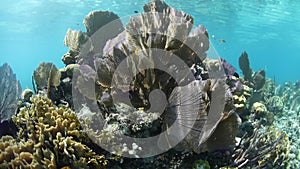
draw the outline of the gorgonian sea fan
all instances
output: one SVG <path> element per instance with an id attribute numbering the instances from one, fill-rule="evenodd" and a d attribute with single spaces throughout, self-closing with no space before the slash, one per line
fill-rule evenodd
<path id="1" fill-rule="evenodd" d="M 10 66 L 6 63 L 0 67 L 0 78 L 1 76 L 0 83 L 0 121 L 2 122 L 9 119 L 14 115 L 17 108 L 17 102 L 20 97 L 22 91 L 20 83 L 16 78 L 16 76 L 13 72 Z"/>

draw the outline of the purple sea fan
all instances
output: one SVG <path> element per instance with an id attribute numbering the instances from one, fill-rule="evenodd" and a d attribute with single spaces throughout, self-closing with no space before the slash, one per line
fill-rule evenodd
<path id="1" fill-rule="evenodd" d="M 220 57 L 220 60 L 225 72 L 227 76 L 231 77 L 232 76 L 237 76 L 236 69 L 237 68 L 235 68 L 228 62 L 223 58 Z"/>
<path id="2" fill-rule="evenodd" d="M 232 93 L 238 92 L 242 92 L 244 88 L 243 83 L 240 81 L 238 80 L 234 82 L 234 86 L 230 88 Z"/>

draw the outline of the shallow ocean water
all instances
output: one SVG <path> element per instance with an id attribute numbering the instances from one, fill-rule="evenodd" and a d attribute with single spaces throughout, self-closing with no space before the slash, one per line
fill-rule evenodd
<path id="1" fill-rule="evenodd" d="M 244 1 L 233 0 L 229 1 L 213 0 L 201 0 L 197 1 L 189 0 L 167 0 L 166 2 L 171 6 L 189 13 L 195 18 L 195 25 L 204 24 L 209 32 L 211 42 L 219 54 L 235 66 L 237 67 L 238 58 L 243 51 L 247 51 L 249 55 L 251 66 L 256 70 L 265 69 L 268 77 L 275 79 L 276 82 L 281 83 L 288 81 L 295 81 L 300 79 L 299 73 L 300 69 L 299 65 L 300 53 L 299 55 L 300 41 L 299 35 L 300 29 L 300 2 L 289 0 L 266 0 Z M 68 28 L 85 30 L 82 20 L 88 12 L 96 9 L 113 11 L 121 17 L 135 14 L 134 11 L 142 11 L 142 7 L 146 0 L 138 1 L 129 0 L 127 1 L 116 0 L 112 1 L 105 0 L 91 1 L 49 0 L 45 1 L 31 0 L 22 1 L 18 0 L 2 0 L 0 7 L 0 43 L 1 47 L 0 58 L 0 64 L 7 62 L 11 65 L 18 78 L 21 82 L 23 88 L 32 87 L 31 80 L 31 76 L 33 71 L 41 61 L 50 61 L 55 63 L 59 67 L 64 67 L 60 57 L 69 50 L 63 44 L 63 39 Z M 219 41 L 225 39 L 225 44 Z"/>

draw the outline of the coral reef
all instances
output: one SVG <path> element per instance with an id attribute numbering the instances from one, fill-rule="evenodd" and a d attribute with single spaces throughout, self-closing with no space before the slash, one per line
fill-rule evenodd
<path id="1" fill-rule="evenodd" d="M 284 108 L 284 104 L 281 98 L 281 97 L 275 95 L 273 96 L 272 96 L 267 100 L 266 105 L 267 103 L 268 110 L 272 111 L 275 114 L 280 115 L 280 112 L 282 112 Z"/>
<path id="2" fill-rule="evenodd" d="M 70 48 L 69 52 L 65 54 L 62 58 L 63 62 L 67 65 L 70 64 L 79 63 L 82 58 L 87 56 L 82 56 L 82 53 L 88 53 L 95 45 L 94 51 L 101 53 L 104 46 L 107 41 L 112 38 L 116 35 L 124 30 L 123 25 L 118 16 L 112 12 L 106 11 L 97 10 L 91 12 L 85 17 L 83 22 L 86 27 L 87 32 L 80 31 L 68 29 L 65 38 L 64 44 Z M 107 24 L 112 24 L 113 22 L 113 26 L 108 27 Z M 93 38 L 96 36 L 101 36 L 101 38 Z"/>
<path id="3" fill-rule="evenodd" d="M 0 141 L 0 168 L 132 168 L 136 167 L 151 168 L 282 168 L 288 167 L 299 168 L 299 163 L 295 162 L 299 157 L 299 131 L 291 131 L 287 126 L 299 127 L 288 116 L 299 121 L 300 83 L 287 83 L 281 88 L 271 80 L 265 78 L 265 71 L 253 71 L 250 67 L 248 54 L 244 51 L 239 59 L 239 65 L 245 77 L 240 77 L 233 66 L 223 58 L 210 60 L 206 53 L 209 47 L 208 32 L 203 25 L 193 26 L 194 19 L 191 15 L 168 6 L 164 1 L 156 0 L 144 5 L 144 12 L 130 18 L 125 27 L 117 15 L 109 11 L 92 11 L 83 19 L 87 32 L 69 29 L 66 34 L 64 43 L 70 50 L 61 58 L 66 67 L 59 69 L 52 63 L 42 62 L 34 72 L 34 78 L 39 94 L 27 89 L 23 91 L 21 101 L 13 120 L 18 130 L 17 134 L 10 136 L 3 136 Z M 166 144 L 169 148 L 163 147 L 163 153 L 143 158 L 145 154 L 155 151 L 155 142 L 146 147 L 136 139 L 154 137 L 164 132 L 160 138 L 165 138 L 166 142 L 156 142 Z M 15 95 L 20 94 L 18 84 L 10 69 L 7 69 L 14 85 L 5 85 L 16 90 Z M 122 139 L 124 135 L 136 141 L 129 144 Z M 178 126 L 175 130 L 171 128 L 174 123 Z M 13 97 L 14 106 L 18 97 Z M 275 127 L 274 123 L 279 126 L 283 131 Z M 291 165 L 288 160 L 295 160 Z M 10 117 L 15 113 L 10 112 Z M 1 89 L 0 92 L 8 92 Z M 0 83 L 6 84 L 5 80 Z"/>
<path id="4" fill-rule="evenodd" d="M 298 129 L 299 129 L 300 125 L 299 100 L 300 82 L 296 81 L 295 83 L 287 82 L 281 86 L 277 87 L 275 93 L 274 91 L 275 96 L 270 97 L 270 104 L 268 104 L 268 108 L 273 109 L 275 116 L 274 124 L 287 133 L 290 139 L 290 152 L 289 156 L 290 160 L 290 168 L 300 168 L 300 141 L 299 137 L 300 133 Z"/>
<path id="5" fill-rule="evenodd" d="M 117 25 L 114 25 L 116 29 L 122 28 L 122 23 L 118 20 L 119 18 L 119 16 L 118 16 L 112 12 L 108 11 L 104 11 L 96 10 L 98 11 L 93 11 L 88 14 L 85 18 L 83 22 L 86 27 L 87 32 L 85 33 L 89 36 L 92 36 L 95 32 L 100 30 L 103 26 L 115 20 L 117 20 L 117 23 L 114 23 Z M 122 30 L 122 29 L 118 30 L 115 30 L 118 32 Z M 107 41 L 107 39 L 103 39 L 106 40 L 103 42 Z"/>
<path id="6" fill-rule="evenodd" d="M 209 44 L 207 31 L 203 25 L 198 26 L 192 30 L 193 20 L 192 16 L 188 14 L 170 7 L 161 1 L 153 1 L 145 6 L 145 13 L 148 9 L 151 12 L 132 17 L 126 26 L 124 31 L 120 33 L 106 43 L 103 50 L 103 56 L 97 52 L 103 49 L 95 50 L 96 45 L 91 52 L 84 52 L 91 48 L 89 47 L 81 52 L 78 59 L 80 63 L 79 70 L 80 74 L 85 76 L 78 76 L 73 85 L 76 90 L 88 99 L 100 101 L 104 96 L 104 92 L 107 98 L 115 98 L 114 102 L 119 102 L 131 105 L 133 109 L 141 108 L 150 112 L 154 110 L 151 106 L 151 92 L 157 89 L 162 90 L 168 100 L 168 107 L 175 107 L 170 111 L 166 111 L 161 122 L 167 129 L 175 118 L 191 118 L 191 113 L 184 107 L 193 101 L 207 104 L 199 108 L 197 122 L 190 127 L 197 129 L 188 135 L 180 146 L 190 151 L 194 151 L 199 153 L 205 151 L 213 151 L 219 148 L 234 146 L 234 137 L 237 133 L 238 125 L 238 117 L 234 112 L 234 105 L 228 101 L 232 98 L 228 95 L 227 109 L 224 112 L 225 96 L 227 86 L 224 80 L 216 79 L 221 66 L 218 60 L 206 59 L 206 54 Z M 223 140 L 224 145 L 213 146 L 214 144 L 206 143 L 202 146 L 217 128 L 217 131 L 224 129 L 216 126 L 222 121 L 227 124 L 230 137 L 223 136 L 215 137 L 211 140 Z M 211 79 L 207 79 L 208 75 L 201 75 L 204 73 L 197 73 L 202 77 L 197 81 L 193 81 L 194 77 L 190 69 L 193 65 L 201 65 L 205 68 L 205 63 L 211 72 Z M 122 124 L 122 127 L 129 128 L 131 132 L 139 136 L 129 124 Z M 195 93 L 195 98 L 191 98 L 191 95 L 184 96 L 184 92 Z M 184 66 L 178 65 L 177 58 L 184 62 Z M 124 89 L 118 87 L 123 85 L 128 87 L 129 92 Z M 147 65 L 153 65 L 147 69 L 142 68 Z M 126 119 L 130 119 L 130 113 L 136 111 L 128 111 L 129 115 Z M 148 136 L 144 133 L 152 133 L 148 131 L 143 133 L 143 137 Z M 186 90 L 181 89 L 181 86 L 187 86 Z M 130 100 L 125 98 L 128 92 Z M 110 105 L 109 109 L 113 108 L 117 105 Z M 191 88 L 187 87 L 191 84 L 195 85 Z M 90 62 L 91 57 L 96 61 Z M 201 94 L 196 92 L 200 88 Z M 114 112 L 107 112 L 110 116 Z M 157 15 L 158 10 L 163 12 Z M 158 19 L 161 22 L 153 22 Z M 186 101 L 180 104 L 180 100 Z M 166 70 L 155 69 L 156 67 Z M 203 133 L 198 131 L 203 129 Z M 122 65 L 124 68 L 119 70 Z M 212 98 L 218 98 L 216 101 Z M 187 123 L 182 120 L 183 124 Z M 95 85 L 92 81 L 96 81 Z M 184 110 L 185 114 L 181 113 Z M 223 104 L 216 104 L 220 102 Z"/>

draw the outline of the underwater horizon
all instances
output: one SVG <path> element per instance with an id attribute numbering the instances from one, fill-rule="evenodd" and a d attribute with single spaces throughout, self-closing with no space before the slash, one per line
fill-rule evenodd
<path id="1" fill-rule="evenodd" d="M 0 169 L 15 168 L 79 169 L 134 168 L 150 169 L 155 168 L 178 169 L 300 169 L 300 56 L 299 52 L 300 46 L 300 1 L 284 0 L 256 0 L 252 1 L 238 0 L 223 1 L 219 0 L 144 0 L 140 1 L 102 0 L 89 1 L 75 0 L 10 0 L 2 0 L 0 4 L 0 116 Z"/>
<path id="2" fill-rule="evenodd" d="M 175 8 L 185 11 L 192 15 L 195 19 L 195 25 L 202 24 L 208 29 L 210 41 L 220 56 L 224 58 L 238 68 L 238 58 L 244 50 L 248 52 L 252 68 L 255 70 L 265 69 L 268 77 L 274 79 L 277 83 L 282 84 L 287 81 L 295 82 L 300 79 L 299 54 L 300 40 L 299 36 L 300 28 L 300 2 L 287 0 L 239 1 L 235 0 L 227 1 L 208 1 L 204 0 L 198 1 L 168 0 L 167 3 Z M 32 88 L 31 77 L 34 70 L 41 61 L 50 61 L 56 64 L 61 69 L 64 65 L 60 58 L 68 51 L 67 47 L 63 45 L 64 36 L 68 28 L 86 31 L 82 22 L 83 18 L 92 10 L 109 10 L 114 12 L 122 18 L 142 11 L 142 6 L 147 0 L 137 1 L 65 1 L 51 0 L 47 1 L 29 0 L 23 1 L 15 0 L 9 1 L 5 0 L 1 1 L 0 22 L 0 42 L 1 46 L 0 61 L 0 65 L 6 62 L 11 66 L 21 83 L 23 88 Z"/>

